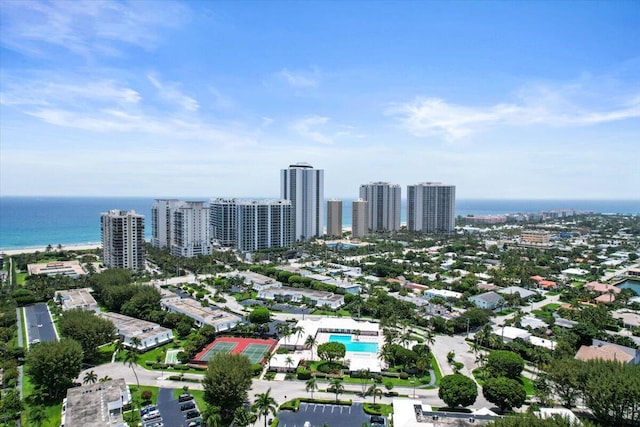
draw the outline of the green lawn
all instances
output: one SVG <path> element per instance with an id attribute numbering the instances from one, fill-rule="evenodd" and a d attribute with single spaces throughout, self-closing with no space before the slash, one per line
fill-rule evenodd
<path id="1" fill-rule="evenodd" d="M 28 277 L 28 273 L 26 272 L 19 272 L 21 273 L 16 273 L 15 278 L 16 276 L 16 281 L 17 285 L 24 285 L 26 282 L 26 278 Z"/>
<path id="2" fill-rule="evenodd" d="M 556 310 L 557 309 L 561 306 L 561 304 L 555 303 L 551 303 L 546 305 L 541 308 L 543 311 L 547 311 L 551 312 Z"/>
<path id="3" fill-rule="evenodd" d="M 315 310 L 310 314 L 317 315 L 331 316 L 342 317 L 349 317 L 352 315 L 349 311 L 342 309 L 336 311 L 317 309 L 319 310 Z"/>
<path id="4" fill-rule="evenodd" d="M 61 422 L 61 402 L 57 403 L 48 403 L 44 405 L 45 413 L 45 420 L 42 425 L 42 427 L 59 427 Z M 29 411 L 30 405 L 27 403 L 26 398 L 33 392 L 34 388 L 29 376 L 25 373 L 23 376 L 23 395 L 25 399 L 25 410 L 22 412 L 21 419 L 22 425 L 26 426 L 31 425 L 29 418 Z"/>

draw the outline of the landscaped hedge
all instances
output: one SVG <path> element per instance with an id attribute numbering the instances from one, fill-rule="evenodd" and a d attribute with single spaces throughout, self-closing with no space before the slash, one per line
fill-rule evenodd
<path id="1" fill-rule="evenodd" d="M 307 380 L 311 378 L 311 372 L 307 369 L 303 367 L 298 367 L 297 370 L 297 379 L 300 380 Z"/>
<path id="2" fill-rule="evenodd" d="M 279 419 L 277 417 L 275 418 L 274 419 L 270 425 L 270 427 L 277 427 L 279 423 Z"/>

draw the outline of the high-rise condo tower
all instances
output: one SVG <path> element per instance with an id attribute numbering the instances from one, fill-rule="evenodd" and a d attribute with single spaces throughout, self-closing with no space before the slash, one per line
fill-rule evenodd
<path id="1" fill-rule="evenodd" d="M 290 166 L 286 169 L 281 170 L 281 199 L 290 200 L 292 208 L 292 227 L 296 240 L 307 240 L 313 237 L 319 237 L 323 235 L 324 227 L 324 169 L 315 169 L 307 163 L 297 163 Z"/>
<path id="2" fill-rule="evenodd" d="M 454 230 L 455 224 L 455 186 L 443 184 L 439 182 L 426 182 L 407 186 L 407 226 L 409 231 L 414 231 L 426 233 L 450 233 Z"/>
<path id="3" fill-rule="evenodd" d="M 361 185 L 360 190 L 360 198 L 368 202 L 369 219 L 369 230 L 372 232 L 385 231 L 395 231 L 400 229 L 401 201 L 401 189 L 399 185 L 386 182 L 372 182 L 372 183 Z"/>

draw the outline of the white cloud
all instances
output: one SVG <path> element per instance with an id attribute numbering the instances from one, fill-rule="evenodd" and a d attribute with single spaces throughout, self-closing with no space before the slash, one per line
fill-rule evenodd
<path id="1" fill-rule="evenodd" d="M 283 80 L 291 86 L 295 88 L 311 88 L 319 86 L 319 74 L 317 70 L 313 70 L 312 72 L 298 71 L 292 71 L 285 68 L 276 74 L 279 78 Z"/>
<path id="2" fill-rule="evenodd" d="M 9 48 L 30 55 L 41 56 L 53 45 L 90 58 L 96 53 L 114 56 L 119 55 L 121 45 L 126 44 L 152 50 L 158 43 L 163 29 L 179 26 L 185 20 L 187 13 L 183 5 L 170 1 L 164 1 L 161 7 L 151 7 L 144 2 L 126 1 L 78 0 L 74 1 L 11 1 L 3 2 L 0 12 L 3 24 L 0 30 L 0 43 Z"/>
<path id="3" fill-rule="evenodd" d="M 89 101 L 93 102 L 125 104 L 134 105 L 139 103 L 143 97 L 139 92 L 118 82 L 111 80 L 85 80 L 80 77 L 76 77 L 76 81 L 72 83 L 67 80 L 50 75 L 39 79 L 15 79 L 5 75 L 5 87 L 2 94 L 1 103 L 5 105 L 49 105 L 63 103 L 73 105 L 83 104 Z"/>
<path id="4" fill-rule="evenodd" d="M 410 102 L 394 105 L 387 110 L 387 115 L 398 117 L 402 127 L 417 137 L 440 136 L 448 140 L 456 140 L 492 127 L 503 126 L 525 126 L 536 124 L 561 127 L 593 125 L 627 119 L 640 117 L 640 96 L 635 96 L 623 102 L 612 103 L 604 107 L 599 106 L 592 108 L 582 107 L 561 89 L 557 90 L 542 86 L 537 86 L 519 92 L 517 103 L 504 103 L 483 107 L 453 104 L 439 98 L 419 97 Z"/>
<path id="5" fill-rule="evenodd" d="M 182 108 L 188 111 L 196 112 L 199 108 L 199 103 L 195 99 L 184 94 L 178 88 L 179 85 L 175 83 L 164 83 L 160 81 L 158 77 L 153 74 L 149 74 L 147 78 L 158 91 L 160 97 L 166 101 L 173 104 L 177 104 Z"/>
<path id="6" fill-rule="evenodd" d="M 314 115 L 297 120 L 291 125 L 291 129 L 298 133 L 300 135 L 313 141 L 323 144 L 332 144 L 332 138 L 320 132 L 317 128 L 323 126 L 329 122 L 329 117 Z"/>

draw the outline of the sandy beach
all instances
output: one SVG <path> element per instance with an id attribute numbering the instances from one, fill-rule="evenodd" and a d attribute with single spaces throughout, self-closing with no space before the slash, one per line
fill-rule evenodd
<path id="1" fill-rule="evenodd" d="M 0 254 L 6 255 L 8 256 L 26 253 L 45 252 L 46 250 L 46 245 L 41 247 L 24 248 L 12 249 L 0 249 Z M 102 247 L 102 245 L 98 243 L 94 244 L 76 244 L 62 245 L 60 249 L 64 251 L 75 250 L 83 250 L 98 249 Z M 57 245 L 52 247 L 52 252 L 58 251 Z"/>

